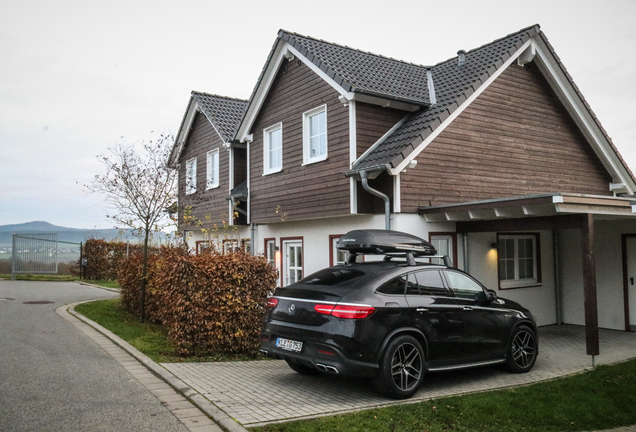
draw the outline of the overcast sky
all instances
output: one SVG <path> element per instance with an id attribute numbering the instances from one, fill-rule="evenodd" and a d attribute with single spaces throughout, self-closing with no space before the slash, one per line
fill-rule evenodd
<path id="1" fill-rule="evenodd" d="M 132 142 L 162 133 L 176 133 L 192 90 L 248 99 L 280 28 L 352 47 L 424 65 L 434 64 L 455 56 L 459 49 L 469 50 L 533 24 L 539 24 L 633 172 L 636 172 L 636 1 L 581 1 L 537 0 L 530 2 L 492 1 L 369 1 L 325 0 L 313 4 L 297 1 L 148 1 L 4 0 L 0 17 L 0 225 L 44 220 L 57 225 L 80 228 L 111 228 L 102 197 L 84 194 L 81 185 L 103 170 L 95 156 L 123 137 Z"/>

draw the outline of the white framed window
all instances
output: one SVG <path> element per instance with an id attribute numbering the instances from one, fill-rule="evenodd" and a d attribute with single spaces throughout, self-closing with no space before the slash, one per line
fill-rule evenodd
<path id="1" fill-rule="evenodd" d="M 267 260 L 268 263 L 275 269 L 277 265 L 276 262 L 276 240 L 274 239 L 265 239 L 265 256 Z"/>
<path id="2" fill-rule="evenodd" d="M 303 113 L 303 164 L 308 164 L 325 160 L 327 159 L 327 106 L 323 105 Z"/>
<path id="3" fill-rule="evenodd" d="M 231 253 L 235 252 L 238 248 L 239 245 L 238 240 L 224 239 L 222 244 L 223 246 L 223 252 L 224 254 Z"/>
<path id="4" fill-rule="evenodd" d="M 284 254 L 283 267 L 283 287 L 294 283 L 303 278 L 303 245 L 302 240 L 283 240 L 282 242 Z"/>
<path id="5" fill-rule="evenodd" d="M 264 153 L 263 158 L 263 174 L 265 175 L 282 171 L 282 123 L 279 123 L 266 129 L 263 132 Z"/>
<path id="6" fill-rule="evenodd" d="M 340 250 L 336 247 L 338 242 L 342 235 L 330 235 L 330 242 L 331 246 L 330 257 L 330 266 L 342 265 L 346 264 L 348 260 L 349 254 L 346 250 Z"/>
<path id="7" fill-rule="evenodd" d="M 186 161 L 185 189 L 185 194 L 192 194 L 196 192 L 196 186 L 197 164 L 197 158 L 193 158 Z"/>
<path id="8" fill-rule="evenodd" d="M 210 189 L 215 188 L 219 186 L 219 148 L 208 152 L 207 155 L 207 162 L 206 189 Z"/>
<path id="9" fill-rule="evenodd" d="M 514 234 L 498 235 L 498 268 L 499 284 L 501 289 L 523 287 L 536 285 L 541 283 L 538 247 L 539 245 L 539 233 L 533 233 L 531 234 Z"/>
<path id="10" fill-rule="evenodd" d="M 443 233 L 429 233 L 429 239 L 430 243 L 434 246 L 436 250 L 438 255 L 445 255 L 449 257 L 453 261 L 453 265 L 457 266 L 457 263 L 454 262 L 454 239 L 453 234 Z M 435 258 L 431 259 L 431 263 L 443 265 L 444 263 L 443 258 Z"/>

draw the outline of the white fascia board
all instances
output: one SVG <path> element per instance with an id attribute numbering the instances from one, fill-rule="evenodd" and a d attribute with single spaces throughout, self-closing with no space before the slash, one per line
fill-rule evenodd
<path id="1" fill-rule="evenodd" d="M 356 159 L 357 149 L 357 114 L 355 101 L 349 101 L 348 105 L 349 111 L 349 145 L 350 167 L 352 166 Z M 357 214 L 357 182 L 352 176 L 350 179 L 350 214 Z"/>
<path id="2" fill-rule="evenodd" d="M 176 136 L 175 142 L 177 143 L 178 147 L 177 153 L 174 159 L 175 165 L 180 158 L 182 153 L 185 146 L 185 143 L 189 135 L 196 113 L 201 111 L 201 110 L 197 102 L 195 101 L 193 96 L 191 96 L 186 113 L 184 117 L 180 128 Z"/>
<path id="3" fill-rule="evenodd" d="M 565 107 L 580 129 L 605 167 L 615 180 L 625 185 L 629 194 L 634 194 L 636 190 L 636 184 L 624 167 L 618 156 L 615 152 L 577 93 L 541 38 L 536 35 L 536 63 Z"/>
<path id="4" fill-rule="evenodd" d="M 343 96 L 348 100 L 353 99 L 353 93 L 347 92 L 337 83 L 287 42 L 279 40 L 267 69 L 264 73 L 258 88 L 250 105 L 243 121 L 239 128 L 237 135 L 239 141 L 243 142 L 249 133 L 254 122 L 266 97 L 280 67 L 285 57 L 291 53 L 317 74 Z"/>
<path id="5" fill-rule="evenodd" d="M 414 159 L 441 133 L 480 95 L 518 58 L 520 54 L 524 52 L 532 43 L 532 39 L 530 39 L 525 43 L 492 75 L 460 106 L 418 146 L 417 146 L 413 152 L 396 167 L 388 171 L 393 175 L 399 173 L 406 169 L 409 163 Z"/>
<path id="6" fill-rule="evenodd" d="M 401 182 L 400 175 L 399 173 L 393 177 L 393 186 L 394 192 L 393 213 L 401 213 Z"/>
<path id="7" fill-rule="evenodd" d="M 297 50 L 290 45 L 291 44 L 286 43 L 286 49 L 293 54 L 322 79 L 326 82 L 339 93 L 343 97 L 348 100 L 353 100 L 354 96 L 354 93 L 345 91 L 340 84 L 339 84 L 312 62 L 310 61 Z"/>

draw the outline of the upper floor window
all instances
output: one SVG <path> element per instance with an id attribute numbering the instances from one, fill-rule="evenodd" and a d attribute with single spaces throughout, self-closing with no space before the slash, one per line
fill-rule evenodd
<path id="1" fill-rule="evenodd" d="M 327 107 L 324 105 L 303 113 L 303 163 L 307 164 L 320 161 L 327 159 Z"/>
<path id="2" fill-rule="evenodd" d="M 498 268 L 500 288 L 512 288 L 539 284 L 540 280 L 539 269 L 538 236 L 537 232 L 530 234 L 498 235 Z"/>
<path id="3" fill-rule="evenodd" d="M 263 139 L 264 145 L 264 174 L 268 174 L 278 172 L 282 170 L 282 122 L 263 130 L 264 135 Z"/>
<path id="4" fill-rule="evenodd" d="M 215 188 L 219 186 L 219 149 L 215 149 L 207 153 L 207 175 L 206 188 L 208 189 Z"/>
<path id="5" fill-rule="evenodd" d="M 191 194 L 196 192 L 196 180 L 197 162 L 197 158 L 193 158 L 186 161 L 185 189 L 185 194 Z"/>

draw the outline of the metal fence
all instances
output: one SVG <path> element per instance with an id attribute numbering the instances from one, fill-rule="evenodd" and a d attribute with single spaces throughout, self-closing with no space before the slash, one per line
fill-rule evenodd
<path id="1" fill-rule="evenodd" d="M 15 280 L 15 274 L 52 274 L 58 272 L 58 251 L 59 243 L 75 244 L 80 245 L 79 243 L 64 242 L 57 239 L 57 233 L 17 233 L 13 234 L 12 251 L 12 263 L 11 268 L 12 280 Z"/>

